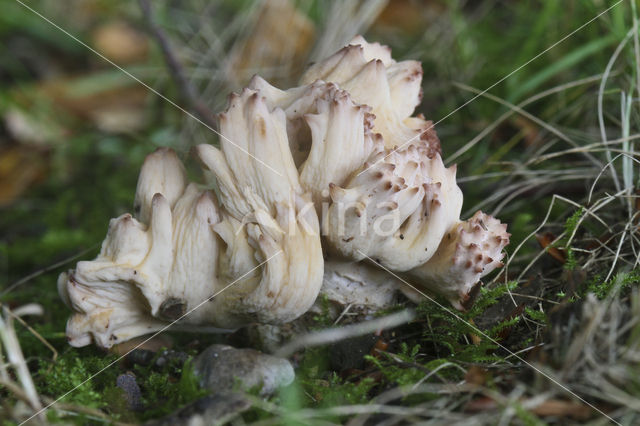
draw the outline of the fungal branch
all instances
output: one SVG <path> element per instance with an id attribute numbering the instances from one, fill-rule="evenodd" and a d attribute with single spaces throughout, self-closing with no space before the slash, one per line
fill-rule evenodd
<path id="1" fill-rule="evenodd" d="M 459 220 L 464 195 L 456 183 L 456 167 L 444 167 L 439 140 L 429 120 L 411 114 L 420 102 L 422 70 L 418 61 L 393 61 L 390 48 L 356 37 L 350 44 L 307 70 L 297 87 L 281 91 L 257 75 L 241 93 L 231 95 L 227 109 L 219 115 L 220 148 L 205 144 L 194 148 L 204 174 L 204 186 L 189 181 L 178 156 L 165 147 L 149 155 L 142 166 L 135 195 L 134 212 L 112 219 L 98 257 L 60 275 L 58 282 L 60 295 L 73 312 L 66 329 L 70 345 L 83 346 L 93 342 L 103 348 L 157 330 L 179 318 L 182 324 L 205 324 L 229 330 L 253 322 L 276 324 L 290 322 L 311 309 L 320 292 L 335 303 L 353 305 L 368 313 L 390 305 L 401 291 L 411 299 L 414 294 L 399 281 L 379 272 L 368 258 L 401 275 L 416 278 L 422 289 L 445 297 L 458 310 L 469 306 L 482 277 L 501 265 L 502 251 L 510 239 L 504 224 L 480 211 L 467 221 Z M 235 285 L 204 304 L 209 297 L 241 276 Z M 416 139 L 397 151 L 410 138 Z"/>

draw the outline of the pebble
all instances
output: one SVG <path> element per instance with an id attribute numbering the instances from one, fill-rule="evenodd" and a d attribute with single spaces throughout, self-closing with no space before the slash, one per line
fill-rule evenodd
<path id="1" fill-rule="evenodd" d="M 137 383 L 135 375 L 131 372 L 127 372 L 116 377 L 116 386 L 123 390 L 125 398 L 130 409 L 134 411 L 141 411 L 143 408 L 142 397 L 140 388 Z"/>
<path id="2" fill-rule="evenodd" d="M 236 349 L 228 345 L 213 344 L 194 359 L 194 371 L 200 379 L 200 385 L 214 393 L 233 391 L 239 382 L 243 390 L 259 387 L 261 396 L 271 395 L 278 387 L 292 383 L 295 377 L 294 369 L 288 360 L 265 354 L 253 349 Z"/>

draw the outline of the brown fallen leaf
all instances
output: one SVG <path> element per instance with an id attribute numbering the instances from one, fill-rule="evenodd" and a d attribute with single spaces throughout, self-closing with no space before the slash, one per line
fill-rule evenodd
<path id="1" fill-rule="evenodd" d="M 432 23 L 444 13 L 447 7 L 445 2 L 436 0 L 395 0 L 389 2 L 378 17 L 372 27 L 373 31 L 398 33 L 399 32 L 409 35 L 421 34 L 428 25 Z"/>
<path id="2" fill-rule="evenodd" d="M 556 238 L 556 236 L 550 232 L 545 232 L 541 234 L 536 234 L 536 238 L 542 249 L 546 249 L 547 253 L 562 264 L 566 263 L 566 256 L 563 250 L 556 247 L 551 246 L 551 244 Z"/>
<path id="3" fill-rule="evenodd" d="M 486 369 L 476 365 L 472 365 L 467 371 L 465 375 L 465 381 L 470 384 L 473 384 L 479 386 L 483 386 L 487 382 L 488 372 Z"/>
<path id="4" fill-rule="evenodd" d="M 52 140 L 57 139 L 58 135 L 56 134 L 55 130 L 33 117 L 28 113 L 16 107 L 9 107 L 3 116 L 3 120 L 8 133 L 13 140 L 23 145 L 32 145 L 40 147 L 45 147 L 51 144 Z"/>
<path id="5" fill-rule="evenodd" d="M 554 399 L 548 400 L 528 410 L 531 413 L 540 417 L 550 417 L 571 418 L 575 420 L 582 421 L 589 419 L 593 414 L 593 410 L 589 407 L 583 404 L 575 402 Z M 464 411 L 470 413 L 475 413 L 492 410 L 499 408 L 499 404 L 493 399 L 487 396 L 479 396 L 468 402 L 465 406 Z M 527 400 L 520 400 L 524 403 Z"/>
<path id="6" fill-rule="evenodd" d="M 7 206 L 13 202 L 27 189 L 35 183 L 41 181 L 46 177 L 47 171 L 47 151 L 31 147 L 19 146 L 11 146 L 6 148 L 0 149 L 0 207 Z"/>
<path id="7" fill-rule="evenodd" d="M 257 70 L 262 70 L 260 74 L 273 84 L 287 84 L 301 72 L 306 63 L 306 58 L 315 36 L 315 27 L 313 22 L 296 8 L 293 1 L 288 0 L 266 1 L 256 20 L 256 24 L 241 45 L 241 49 L 233 53 L 232 65 L 239 83 L 243 83 L 255 74 Z"/>
<path id="8" fill-rule="evenodd" d="M 524 117 L 518 115 L 511 120 L 514 126 L 519 129 L 522 133 L 525 140 L 525 144 L 529 147 L 534 145 L 538 139 L 539 133 L 539 126 L 534 123 L 530 120 Z"/>
<path id="9" fill-rule="evenodd" d="M 524 311 L 525 306 L 524 304 L 520 304 L 514 308 L 508 315 L 506 315 L 503 321 L 507 321 L 517 317 L 521 315 Z M 509 327 L 506 327 L 500 331 L 497 337 L 497 340 L 502 341 L 506 339 L 509 335 L 513 329 L 513 325 Z"/>
<path id="10" fill-rule="evenodd" d="M 370 355 L 374 356 L 375 357 L 380 356 L 380 352 L 378 351 L 386 351 L 388 348 L 388 343 L 382 339 L 378 339 L 371 350 Z"/>
<path id="11" fill-rule="evenodd" d="M 145 34 L 140 32 L 124 21 L 111 21 L 101 25 L 94 30 L 92 34 L 93 45 L 96 50 L 119 65 L 140 62 L 147 58 L 149 49 L 149 41 Z"/>
<path id="12" fill-rule="evenodd" d="M 476 413 L 491 410 L 498 408 L 498 403 L 492 398 L 485 396 L 480 396 L 473 399 L 466 404 L 463 410 L 468 413 Z"/>
<path id="13" fill-rule="evenodd" d="M 593 415 L 593 410 L 586 405 L 576 402 L 553 399 L 551 400 L 547 400 L 535 407 L 529 410 L 532 413 L 538 416 L 543 417 L 551 416 L 556 417 L 569 417 L 578 420 L 585 420 L 589 418 Z"/>
<path id="14" fill-rule="evenodd" d="M 474 333 L 471 333 L 470 336 L 473 343 L 473 344 L 478 345 L 482 342 L 482 338 L 478 335 Z M 468 323 L 475 327 L 475 322 L 472 320 L 474 319 L 469 319 Z"/>
<path id="15" fill-rule="evenodd" d="M 146 113 L 143 108 L 131 105 L 126 105 L 122 106 L 116 105 L 107 105 L 94 109 L 90 114 L 91 119 L 99 130 L 108 133 L 130 133 L 140 129 L 145 124 Z"/>
<path id="16" fill-rule="evenodd" d="M 113 133 L 125 133 L 139 130 L 146 125 L 145 107 L 149 95 L 149 91 L 126 76 L 117 74 L 111 71 L 74 77 L 47 82 L 35 88 L 23 103 L 28 103 L 38 99 L 47 99 L 63 110 L 81 120 L 87 120 L 103 131 Z"/>
<path id="17" fill-rule="evenodd" d="M 121 356 L 126 354 L 134 349 L 142 349 L 156 352 L 164 348 L 169 349 L 173 347 L 173 341 L 168 335 L 157 335 L 147 341 L 148 337 L 146 336 L 140 336 L 113 346 L 108 350 L 111 352 Z"/>

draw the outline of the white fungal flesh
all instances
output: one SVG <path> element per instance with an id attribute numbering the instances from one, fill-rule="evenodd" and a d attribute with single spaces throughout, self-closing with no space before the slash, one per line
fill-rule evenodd
<path id="1" fill-rule="evenodd" d="M 79 262 L 74 269 L 60 275 L 58 286 L 62 298 L 74 312 L 66 326 L 70 345 L 81 346 L 94 342 L 103 348 L 157 330 L 178 319 L 183 324 L 205 324 L 227 329 L 253 322 L 276 324 L 292 321 L 310 309 L 321 290 L 333 302 L 372 311 L 393 304 L 398 290 L 405 290 L 404 284 L 366 260 L 415 279 L 416 286 L 444 296 L 458 309 L 466 307 L 481 277 L 499 267 L 509 235 L 498 220 L 479 212 L 467 221 L 459 221 L 463 195 L 456 183 L 456 166 L 446 168 L 441 158 L 440 143 L 431 122 L 412 114 L 421 99 L 422 68 L 418 61 L 394 61 L 389 48 L 359 37 L 330 57 L 311 66 L 302 77 L 300 86 L 282 91 L 256 75 L 240 94 L 231 94 L 228 107 L 220 116 L 220 148 L 201 144 L 195 149 L 209 186 L 217 188 L 216 192 L 188 181 L 183 165 L 173 150 L 162 148 L 149 155 L 142 166 L 136 191 L 133 216 L 128 213 L 112 220 L 97 259 Z"/>
<path id="2" fill-rule="evenodd" d="M 330 301 L 345 307 L 351 305 L 353 310 L 374 311 L 392 306 L 397 299 L 397 289 L 403 284 L 385 271 L 373 265 L 351 260 L 347 261 L 330 260 L 325 263 L 324 279 L 321 293 Z"/>
<path id="3" fill-rule="evenodd" d="M 370 258 L 390 269 L 404 271 L 417 267 L 431 258 L 445 233 L 458 219 L 462 205 L 462 193 L 455 183 L 455 167 L 445 168 L 439 155 L 429 158 L 414 144 L 402 150 L 379 153 L 371 158 L 369 163 L 365 163 L 362 172 L 355 175 L 343 188 L 333 185 L 330 190 L 333 203 L 329 209 L 328 220 L 329 233 L 328 238 L 332 248 L 345 256 L 357 259 Z"/>
<path id="4" fill-rule="evenodd" d="M 469 301 L 470 294 L 475 286 L 479 284 L 481 278 L 502 265 L 503 254 L 502 250 L 508 244 L 510 235 L 506 231 L 507 226 L 496 219 L 478 210 L 470 220 L 456 223 L 443 238 L 434 256 L 426 263 L 410 271 L 410 275 L 418 279 L 420 284 L 435 293 L 442 294 L 458 309 L 463 309 Z"/>
<path id="5" fill-rule="evenodd" d="M 391 49 L 376 43 L 367 43 L 361 36 L 357 36 L 349 44 L 330 57 L 311 66 L 301 78 L 301 84 L 306 85 L 318 80 L 333 82 L 348 92 L 355 102 L 370 106 L 375 117 L 374 132 L 382 134 L 386 148 L 401 147 L 409 140 L 423 140 L 439 152 L 439 141 L 433 129 L 433 123 L 420 117 L 410 117 L 422 99 L 421 86 L 423 71 L 420 63 L 416 61 L 407 61 L 397 62 L 391 58 Z"/>

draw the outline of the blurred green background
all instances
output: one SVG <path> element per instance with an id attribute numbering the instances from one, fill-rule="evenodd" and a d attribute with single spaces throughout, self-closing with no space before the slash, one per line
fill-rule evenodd
<path id="1" fill-rule="evenodd" d="M 635 14 L 630 1 L 579 0 L 515 1 L 412 0 L 327 2 L 307 0 L 252 1 L 154 0 L 153 21 L 168 38 L 187 79 L 203 103 L 214 113 L 224 108 L 228 92 L 240 90 L 256 72 L 283 89 L 294 85 L 305 65 L 336 50 L 357 34 L 392 47 L 394 59 L 416 59 L 423 63 L 423 104 L 416 110 L 435 122 L 446 162 L 458 164 L 458 177 L 465 196 L 464 219 L 480 208 L 508 223 L 513 237 L 508 254 L 544 220 L 553 193 L 583 204 L 593 181 L 608 159 L 601 146 L 586 154 L 586 145 L 602 143 L 602 126 L 611 140 L 634 133 L 637 123 L 637 59 L 630 36 Z M 59 350 L 66 350 L 64 326 L 68 313 L 56 293 L 56 276 L 77 259 L 95 256 L 110 219 L 131 210 L 138 170 L 146 154 L 161 146 L 173 146 L 187 162 L 193 144 L 218 141 L 213 133 L 14 0 L 0 0 L 0 301 L 11 307 L 34 301 L 44 305 L 44 316 L 33 321 L 33 327 Z M 35 0 L 27 5 L 187 110 L 193 106 L 173 79 L 137 2 L 116 0 Z M 508 273 L 514 277 L 540 252 L 539 242 L 527 239 Z M 559 234 L 576 208 L 566 204 L 550 211 L 549 229 Z M 19 329 L 26 355 L 36 359 L 49 357 L 31 333 Z M 613 225 L 625 224 L 620 204 L 602 216 Z M 635 189 L 635 175 L 616 163 L 630 195 Z M 604 174 L 595 194 L 614 190 L 611 175 Z M 608 79 L 601 91 L 604 106 L 600 125 L 598 114 L 598 95 L 605 71 Z M 609 60 L 626 36 L 627 43 L 609 68 Z M 489 86 L 488 96 L 480 96 L 459 110 L 454 111 Z M 578 147 L 574 152 L 547 159 L 543 156 Z M 525 113 L 514 111 L 517 104 L 524 105 Z M 606 272 L 611 264 L 605 262 L 599 271 Z M 94 348 L 78 353 L 95 355 Z"/>

